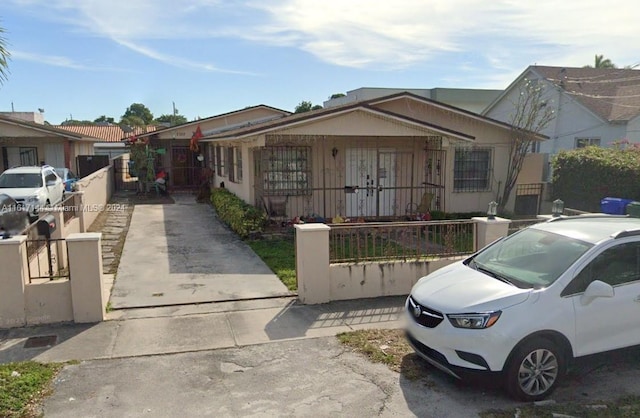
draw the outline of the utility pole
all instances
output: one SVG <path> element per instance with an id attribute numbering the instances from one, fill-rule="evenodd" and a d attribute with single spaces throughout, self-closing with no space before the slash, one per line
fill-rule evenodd
<path id="1" fill-rule="evenodd" d="M 177 114 L 177 110 L 175 104 L 175 102 L 172 102 L 173 110 L 171 121 L 171 126 L 174 126 L 175 124 L 175 117 Z"/>

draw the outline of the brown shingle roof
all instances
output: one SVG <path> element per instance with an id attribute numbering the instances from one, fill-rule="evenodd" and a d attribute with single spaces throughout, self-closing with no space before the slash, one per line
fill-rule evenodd
<path id="1" fill-rule="evenodd" d="M 75 133 L 100 139 L 105 142 L 119 142 L 133 135 L 140 135 L 156 131 L 157 127 L 156 126 L 134 127 L 132 132 L 126 132 L 118 125 L 60 125 L 54 127 L 56 128 Z"/>
<path id="2" fill-rule="evenodd" d="M 594 113 L 607 121 L 627 121 L 640 114 L 640 70 L 626 69 L 582 68 L 538 66 L 531 66 L 532 70 L 561 88 L 570 95 Z"/>

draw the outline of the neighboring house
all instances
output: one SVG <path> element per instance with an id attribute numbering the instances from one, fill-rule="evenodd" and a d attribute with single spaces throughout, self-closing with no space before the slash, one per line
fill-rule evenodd
<path id="1" fill-rule="evenodd" d="M 134 127 L 124 129 L 119 125 L 57 125 L 56 128 L 90 137 L 99 138 L 100 140 L 94 144 L 95 155 L 108 155 L 110 159 L 128 152 L 123 140 L 134 135 L 140 135 L 153 132 L 158 128 L 156 126 Z"/>
<path id="2" fill-rule="evenodd" d="M 352 218 L 396 218 L 415 217 L 427 211 L 464 212 L 478 211 L 485 212 L 489 203 L 499 195 L 507 173 L 511 127 L 504 123 L 430 99 L 404 92 L 392 95 L 299 114 L 283 115 L 270 121 L 248 124 L 204 134 L 199 146 L 206 149 L 206 161 L 215 172 L 215 185 L 222 184 L 245 201 L 267 209 L 270 216 L 286 219 L 302 216 L 329 219 L 337 216 Z"/>
<path id="3" fill-rule="evenodd" d="M 640 70 L 627 69 L 553 67 L 545 66 L 530 66 L 491 104 L 484 110 L 483 115 L 509 123 L 513 112 L 515 100 L 520 93 L 520 88 L 526 80 L 538 81 L 545 91 L 546 105 L 553 106 L 556 117 L 541 133 L 549 137 L 549 140 L 539 143 L 539 147 L 533 151 L 555 155 L 561 150 L 579 148 L 591 145 L 608 147 L 621 140 L 640 143 Z"/>
<path id="4" fill-rule="evenodd" d="M 374 99 L 404 92 L 407 92 L 418 96 L 437 101 L 462 109 L 476 113 L 480 113 L 502 93 L 502 90 L 477 89 L 443 88 L 423 89 L 380 88 L 379 88 L 364 87 L 348 91 L 345 96 L 327 100 L 323 104 L 325 108 L 337 106 L 361 101 Z"/>
<path id="5" fill-rule="evenodd" d="M 77 172 L 76 161 L 77 155 L 94 155 L 93 146 L 97 139 L 88 136 L 70 132 L 46 125 L 6 116 L 0 114 L 0 144 L 2 160 L 0 167 L 0 172 L 15 166 L 28 165 L 37 165 L 44 163 L 56 167 L 66 167 Z"/>
<path id="6" fill-rule="evenodd" d="M 204 136 L 232 130 L 242 127 L 255 125 L 282 118 L 290 114 L 290 112 L 263 105 L 259 105 L 218 115 L 179 125 L 162 129 L 149 133 L 137 135 L 137 141 L 148 141 L 151 148 L 156 149 L 163 149 L 165 153 L 156 155 L 155 168 L 162 167 L 169 176 L 169 188 L 197 188 L 204 179 L 203 177 L 206 167 L 213 168 L 212 156 L 206 154 L 202 146 L 197 152 L 192 149 L 191 140 L 197 130 Z"/>

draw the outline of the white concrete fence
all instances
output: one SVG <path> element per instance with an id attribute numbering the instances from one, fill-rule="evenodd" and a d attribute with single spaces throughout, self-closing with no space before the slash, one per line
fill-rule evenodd
<path id="1" fill-rule="evenodd" d="M 106 206 L 113 192 L 113 180 L 112 167 L 105 167 L 80 180 L 78 184 L 80 198 L 66 203 L 74 206 L 75 216 L 65 221 L 65 210 L 49 212 L 55 217 L 56 229 L 51 235 L 51 252 L 55 259 L 55 270 L 68 269 L 68 276 L 51 280 L 33 272 L 48 271 L 48 257 L 43 246 L 30 256 L 27 250 L 28 236 L 21 235 L 0 241 L 0 329 L 42 324 L 73 321 L 78 323 L 97 322 L 104 319 L 108 295 L 103 283 L 101 243 L 101 234 L 85 232 L 102 210 L 106 210 Z"/>
<path id="2" fill-rule="evenodd" d="M 296 272 L 298 284 L 298 297 L 301 302 L 307 304 L 317 304 L 331 301 L 401 295 L 408 295 L 412 287 L 418 279 L 440 268 L 459 260 L 465 256 L 436 258 L 427 260 L 343 263 L 330 264 L 329 245 L 330 226 L 322 224 L 295 224 L 296 248 Z M 485 217 L 473 218 L 476 225 L 474 249 L 479 249 L 508 234 L 510 220 L 501 218 L 489 219 Z"/>

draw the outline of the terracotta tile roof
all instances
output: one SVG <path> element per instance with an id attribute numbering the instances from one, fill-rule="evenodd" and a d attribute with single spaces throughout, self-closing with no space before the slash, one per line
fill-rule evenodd
<path id="1" fill-rule="evenodd" d="M 613 122 L 619 121 L 624 122 L 640 115 L 640 70 L 626 69 L 582 68 L 561 67 L 531 66 L 532 70 L 561 88 L 591 111 L 605 120 Z"/>
<path id="2" fill-rule="evenodd" d="M 85 126 L 79 125 L 59 125 L 54 128 L 76 133 L 82 135 L 100 139 L 105 142 L 119 142 L 133 135 L 140 135 L 156 131 L 159 128 L 155 126 L 139 127 L 134 127 L 132 132 L 126 132 L 118 125 L 89 125 Z"/>

